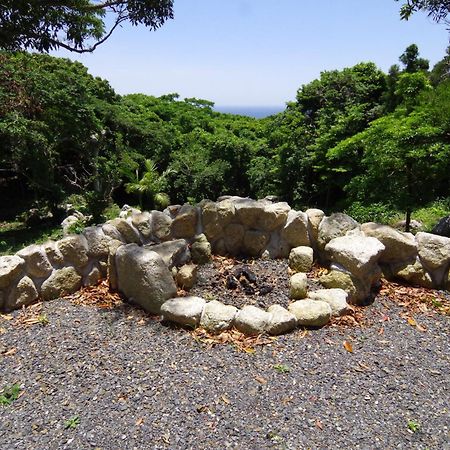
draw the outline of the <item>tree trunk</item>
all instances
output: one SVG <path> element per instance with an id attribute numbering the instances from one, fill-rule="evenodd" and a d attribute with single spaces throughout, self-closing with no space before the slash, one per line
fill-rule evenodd
<path id="1" fill-rule="evenodd" d="M 411 209 L 408 208 L 406 212 L 405 227 L 405 232 L 410 232 L 411 214 Z"/>

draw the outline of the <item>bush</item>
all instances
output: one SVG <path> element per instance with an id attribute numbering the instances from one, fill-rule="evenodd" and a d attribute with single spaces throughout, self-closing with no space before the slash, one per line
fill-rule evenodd
<path id="1" fill-rule="evenodd" d="M 399 219 L 401 215 L 398 211 L 393 210 L 390 206 L 382 203 L 374 203 L 369 205 L 365 205 L 360 202 L 354 202 L 343 211 L 360 223 L 370 222 L 374 222 L 382 224 L 389 224 Z"/>
<path id="2" fill-rule="evenodd" d="M 430 203 L 423 207 L 414 211 L 412 214 L 412 218 L 422 223 L 423 225 L 423 230 L 428 232 L 438 223 L 440 219 L 446 216 L 450 215 L 450 198 L 446 198 L 444 199 L 439 199 L 435 201 Z"/>

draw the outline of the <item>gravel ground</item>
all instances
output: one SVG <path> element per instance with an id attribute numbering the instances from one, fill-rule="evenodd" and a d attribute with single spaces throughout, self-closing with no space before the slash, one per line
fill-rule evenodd
<path id="1" fill-rule="evenodd" d="M 0 389 L 15 383 L 21 384 L 21 396 L 9 406 L 0 406 L 0 446 L 1 450 L 24 449 L 227 449 L 450 449 L 450 349 L 448 317 L 432 313 L 415 313 L 413 325 L 406 319 L 405 310 L 386 298 L 378 298 L 374 304 L 365 309 L 367 326 L 350 328 L 336 325 L 306 332 L 299 330 L 278 338 L 268 345 L 257 347 L 254 353 L 237 352 L 231 345 L 207 346 L 193 339 L 188 331 L 163 324 L 155 318 L 125 304 L 109 309 L 76 305 L 64 299 L 44 303 L 41 315 L 49 321 L 20 327 L 20 311 L 0 319 Z M 66 421 L 75 417 L 73 427 L 66 428 Z M 344 341 L 351 344 L 353 353 L 344 348 Z"/>

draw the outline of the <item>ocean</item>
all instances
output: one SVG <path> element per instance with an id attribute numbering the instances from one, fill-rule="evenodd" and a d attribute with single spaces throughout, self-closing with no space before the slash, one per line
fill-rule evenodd
<path id="1" fill-rule="evenodd" d="M 286 108 L 283 106 L 215 106 L 214 109 L 215 111 L 223 113 L 234 114 L 253 117 L 256 118 L 263 118 L 275 114 L 282 112 Z"/>

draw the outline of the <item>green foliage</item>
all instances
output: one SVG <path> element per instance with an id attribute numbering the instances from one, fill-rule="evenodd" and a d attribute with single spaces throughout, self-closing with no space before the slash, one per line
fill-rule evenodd
<path id="1" fill-rule="evenodd" d="M 0 10 L 0 48 L 9 50 L 28 49 L 33 49 L 46 52 L 60 48 L 80 53 L 93 51 L 110 36 L 113 31 L 122 23 L 129 21 L 132 25 L 142 24 L 151 29 L 157 29 L 168 19 L 173 18 L 173 0 L 147 0 L 135 1 L 119 0 L 102 2 L 87 0 L 76 0 L 55 2 L 50 0 L 31 0 L 25 1 L 3 0 Z M 107 13 L 109 18 L 108 22 L 104 21 Z M 106 23 L 111 24 L 107 30 Z"/>
<path id="2" fill-rule="evenodd" d="M 411 17 L 411 15 L 418 11 L 423 11 L 427 13 L 432 19 L 439 23 L 444 23 L 448 25 L 449 23 L 447 18 L 450 12 L 450 6 L 447 0 L 407 0 L 402 6 L 400 11 L 400 15 L 402 19 L 407 20 Z M 398 1 L 405 1 L 403 0 L 395 0 Z"/>
<path id="3" fill-rule="evenodd" d="M 420 429 L 420 425 L 417 421 L 413 420 L 408 420 L 407 425 L 408 429 L 414 433 L 418 432 Z"/>
<path id="4" fill-rule="evenodd" d="M 346 208 L 343 211 L 360 223 L 370 222 L 374 222 L 382 224 L 390 224 L 399 218 L 399 213 L 392 209 L 390 205 L 377 202 L 369 204 L 364 204 L 359 201 L 355 201 Z"/>
<path id="5" fill-rule="evenodd" d="M 18 399 L 21 391 L 20 385 L 16 383 L 16 384 L 5 386 L 0 392 L 0 405 L 7 406 L 11 405 L 14 401 Z"/>
<path id="6" fill-rule="evenodd" d="M 285 374 L 283 373 L 289 373 L 291 369 L 287 366 L 282 364 L 277 364 L 272 367 L 279 373 Z"/>
<path id="7" fill-rule="evenodd" d="M 66 429 L 75 429 L 80 423 L 80 419 L 78 415 L 76 415 L 68 419 L 64 422 L 64 425 Z"/>
<path id="8" fill-rule="evenodd" d="M 445 199 L 440 199 L 431 202 L 424 206 L 414 210 L 413 215 L 414 219 L 417 220 L 423 224 L 423 230 L 429 232 L 431 231 L 434 226 L 438 223 L 440 219 L 446 216 L 450 215 L 450 197 Z"/>

